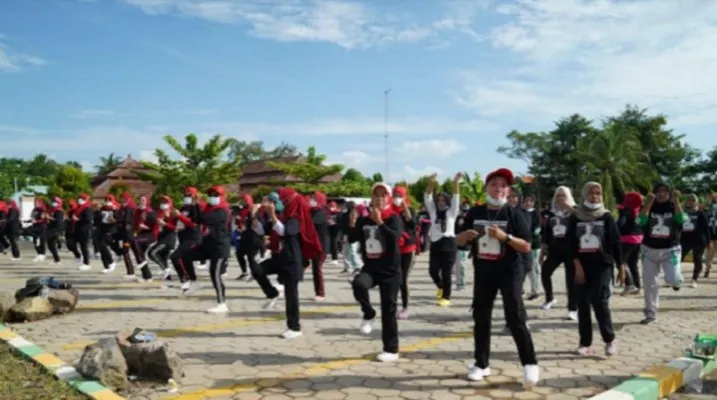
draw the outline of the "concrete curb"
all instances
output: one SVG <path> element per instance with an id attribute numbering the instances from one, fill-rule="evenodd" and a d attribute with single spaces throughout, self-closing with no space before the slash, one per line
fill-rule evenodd
<path id="1" fill-rule="evenodd" d="M 704 375 L 708 374 L 717 368 L 717 360 L 704 360 L 688 357 L 681 357 L 661 366 L 655 366 L 645 370 L 637 376 L 605 392 L 590 398 L 590 400 L 658 400 L 666 397 L 676 392 L 685 386 L 699 379 Z"/>
<path id="2" fill-rule="evenodd" d="M 58 379 L 63 380 L 89 398 L 95 400 L 127 400 L 96 381 L 83 378 L 74 368 L 50 353 L 21 337 L 4 325 L 0 323 L 0 339 L 11 347 L 14 352 L 21 354 L 26 358 L 41 366 L 43 369 L 52 374 Z"/>

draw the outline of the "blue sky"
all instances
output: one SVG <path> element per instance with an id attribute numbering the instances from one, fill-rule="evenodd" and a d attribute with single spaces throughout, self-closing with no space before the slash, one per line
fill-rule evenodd
<path id="1" fill-rule="evenodd" d="M 331 160 L 370 173 L 383 171 L 383 91 L 389 87 L 390 178 L 412 179 L 435 170 L 446 177 L 458 170 L 488 171 L 496 166 L 508 166 L 521 173 L 526 167 L 495 152 L 509 130 L 548 130 L 556 119 L 579 111 L 592 118 L 616 113 L 629 102 L 667 114 L 675 131 L 685 133 L 690 144 L 705 150 L 717 145 L 714 127 L 717 120 L 717 53 L 713 44 L 717 33 L 717 2 L 648 0 L 642 1 L 523 0 L 504 2 L 485 0 L 324 0 L 68 0 L 34 1 L 10 0 L 0 5 L 0 137 L 3 156 L 29 157 L 40 151 L 62 160 L 73 159 L 90 166 L 111 152 L 148 158 L 167 132 L 178 136 L 193 131 L 205 137 L 216 133 L 273 145 L 285 140 L 303 149 L 313 144 Z"/>

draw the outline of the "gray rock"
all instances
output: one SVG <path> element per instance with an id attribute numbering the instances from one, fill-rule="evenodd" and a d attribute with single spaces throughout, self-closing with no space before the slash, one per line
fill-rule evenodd
<path id="1" fill-rule="evenodd" d="M 107 338 L 86 347 L 76 367 L 77 371 L 85 377 L 96 379 L 106 386 L 118 390 L 123 390 L 129 388 L 129 381 L 127 375 L 128 367 L 121 350 L 115 338 Z"/>
<path id="2" fill-rule="evenodd" d="M 78 302 L 79 294 L 77 290 L 73 288 L 69 289 L 48 289 L 48 293 L 47 298 L 52 306 L 54 314 L 66 314 L 74 310 Z"/>
<path id="3" fill-rule="evenodd" d="M 170 379 L 177 381 L 184 375 L 183 370 L 183 361 L 176 352 L 171 349 L 169 343 L 158 341 L 147 343 L 132 343 L 127 340 L 132 335 L 122 331 L 117 337 L 117 341 L 127 363 L 128 369 L 128 374 L 135 375 L 140 379 L 153 380 L 165 383 Z"/>
<path id="4" fill-rule="evenodd" d="M 5 319 L 9 322 L 29 322 L 42 320 L 50 317 L 54 313 L 53 308 L 48 299 L 39 296 L 35 297 L 29 297 L 10 307 Z"/>
<path id="5" fill-rule="evenodd" d="M 11 307 L 16 304 L 15 296 L 14 291 L 4 291 L 0 293 L 0 322 L 4 322 L 6 319 L 6 315 Z"/>

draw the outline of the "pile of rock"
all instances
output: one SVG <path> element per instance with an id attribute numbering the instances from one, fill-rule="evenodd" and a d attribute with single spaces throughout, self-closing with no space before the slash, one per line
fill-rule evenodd
<path id="1" fill-rule="evenodd" d="M 51 277 L 30 278 L 21 290 L 0 292 L 0 322 L 29 322 L 42 320 L 54 315 L 60 315 L 72 312 L 75 308 L 79 299 L 79 292 L 66 283 L 58 281 Z"/>
<path id="2" fill-rule="evenodd" d="M 130 385 L 129 375 L 139 380 L 166 383 L 171 380 L 178 381 L 183 377 L 183 362 L 177 353 L 172 350 L 168 343 L 154 339 L 147 342 L 136 342 L 137 335 L 145 332 L 137 327 L 132 333 L 121 332 L 114 338 L 103 339 L 96 343 L 86 347 L 76 368 L 78 372 L 86 377 L 98 380 L 101 384 L 116 390 L 127 390 Z"/>

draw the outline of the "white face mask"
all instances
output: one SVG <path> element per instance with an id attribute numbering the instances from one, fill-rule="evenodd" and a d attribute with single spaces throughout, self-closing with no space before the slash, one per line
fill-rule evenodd
<path id="1" fill-rule="evenodd" d="M 192 197 L 185 197 L 183 201 L 184 204 L 186 205 L 190 205 L 194 202 L 193 201 Z"/>
<path id="2" fill-rule="evenodd" d="M 169 207 L 169 205 L 165 203 L 161 204 L 160 205 L 160 209 L 163 210 L 167 210 Z"/>
<path id="3" fill-rule="evenodd" d="M 85 204 L 85 200 L 83 199 L 78 199 L 77 202 L 79 205 L 83 205 Z"/>
<path id="4" fill-rule="evenodd" d="M 602 203 L 593 203 L 586 201 L 583 204 L 585 207 L 591 210 L 595 210 L 601 207 Z"/>
<path id="5" fill-rule="evenodd" d="M 312 199 L 312 200 L 309 201 L 310 208 L 311 207 L 315 207 L 317 206 L 317 202 L 316 201 Z"/>
<path id="6" fill-rule="evenodd" d="M 58 203 L 54 202 L 52 202 L 51 205 L 53 207 L 57 207 Z"/>
<path id="7" fill-rule="evenodd" d="M 397 197 L 393 199 L 393 201 L 394 205 L 399 206 L 403 205 L 404 199 L 400 197 Z"/>
<path id="8" fill-rule="evenodd" d="M 532 208 L 526 208 L 526 211 L 531 212 L 532 212 L 536 209 Z"/>
<path id="9" fill-rule="evenodd" d="M 487 203 L 493 206 L 500 207 L 504 206 L 507 202 L 507 198 L 497 199 L 487 195 L 486 198 Z"/>
<path id="10" fill-rule="evenodd" d="M 219 197 L 209 197 L 208 199 L 208 203 L 213 206 L 215 206 L 219 204 Z"/>

